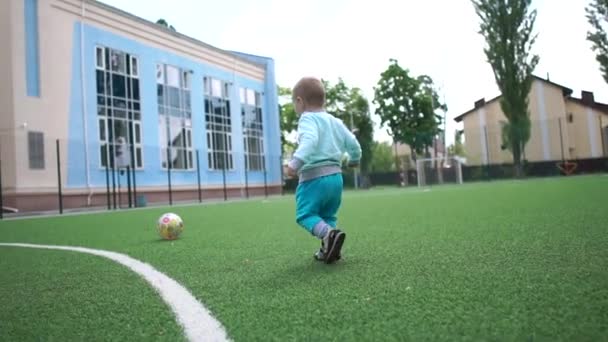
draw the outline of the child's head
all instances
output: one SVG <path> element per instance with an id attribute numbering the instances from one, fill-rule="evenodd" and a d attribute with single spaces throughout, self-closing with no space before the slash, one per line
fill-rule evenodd
<path id="1" fill-rule="evenodd" d="M 325 103 L 325 91 L 322 82 L 318 79 L 311 77 L 304 77 L 297 82 L 293 89 L 293 93 L 292 98 L 295 110 L 297 114 L 301 114 L 307 111 L 319 111 L 323 110 Z"/>

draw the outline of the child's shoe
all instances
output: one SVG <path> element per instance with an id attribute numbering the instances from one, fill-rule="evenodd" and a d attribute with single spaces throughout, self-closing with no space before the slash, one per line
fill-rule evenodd
<path id="1" fill-rule="evenodd" d="M 341 259 L 341 249 L 345 239 L 346 235 L 345 233 L 338 229 L 330 229 L 325 238 L 322 239 L 321 247 L 319 251 L 314 254 L 314 258 L 319 261 L 323 261 L 328 264 L 330 264 L 336 261 Z"/>

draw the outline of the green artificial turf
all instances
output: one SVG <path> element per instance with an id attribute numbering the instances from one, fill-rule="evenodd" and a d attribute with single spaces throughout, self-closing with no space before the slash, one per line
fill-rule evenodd
<path id="1" fill-rule="evenodd" d="M 183 334 L 172 314 L 149 286 L 134 273 L 111 261 L 94 256 L 72 252 L 0 247 L 0 341 L 147 341 L 159 339 L 178 341 L 184 340 Z"/>
<path id="2" fill-rule="evenodd" d="M 53 218 L 0 222 L 0 241 L 84 246 L 121 252 L 151 264 L 188 288 L 223 324 L 234 341 L 337 340 L 343 341 L 392 340 L 436 341 L 473 340 L 591 341 L 604 340 L 608 331 L 608 176 L 597 176 L 482 183 L 459 186 L 434 187 L 430 191 L 394 189 L 346 193 L 338 222 L 348 234 L 341 262 L 330 266 L 313 262 L 312 255 L 319 243 L 294 223 L 294 197 L 227 204 L 158 209 Z M 37 293 L 44 292 L 43 282 L 50 278 L 57 285 L 68 284 L 70 291 L 87 293 L 78 305 L 57 305 L 56 314 L 64 318 L 70 308 L 92 313 L 81 317 L 79 324 L 65 324 L 64 336 L 106 336 L 93 323 L 112 314 L 113 304 L 137 300 L 130 313 L 138 328 L 128 328 L 110 320 L 115 338 L 127 340 L 148 334 L 156 339 L 175 341 L 175 324 L 168 328 L 162 323 L 172 314 L 138 276 L 108 261 L 80 255 L 75 260 L 70 253 L 0 248 L 0 307 L 26 307 L 19 314 L 33 320 L 54 303 L 51 297 L 42 302 L 36 300 Z M 159 241 L 154 229 L 156 218 L 164 211 L 177 212 L 186 223 L 184 235 L 175 242 Z M 109 270 L 120 275 L 94 284 L 85 271 L 62 277 L 62 266 L 70 268 L 74 262 L 92 272 Z M 8 339 L 47 338 L 56 329 L 34 329 L 29 335 L 19 329 L 9 329 Z M 0 327 L 21 325 L 23 317 L 0 313 Z M 5 295 L 18 289 L 19 296 Z M 54 262 L 46 267 L 47 256 Z"/>

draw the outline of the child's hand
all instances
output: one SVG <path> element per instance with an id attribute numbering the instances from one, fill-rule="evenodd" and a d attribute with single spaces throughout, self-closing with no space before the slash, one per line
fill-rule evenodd
<path id="1" fill-rule="evenodd" d="M 295 177 L 297 175 L 297 171 L 290 167 L 287 168 L 287 173 L 289 177 Z"/>

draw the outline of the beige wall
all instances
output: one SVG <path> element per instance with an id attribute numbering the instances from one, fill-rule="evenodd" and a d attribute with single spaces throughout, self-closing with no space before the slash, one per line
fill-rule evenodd
<path id="1" fill-rule="evenodd" d="M 13 59 L 11 47 L 13 43 L 13 27 L 12 8 L 15 2 L 11 1 L 0 1 L 0 46 L 5 47 L 0 50 L 0 81 L 0 151 L 2 163 L 2 181 L 4 189 L 9 189 L 14 186 L 16 173 L 14 164 L 7 161 L 15 159 L 15 149 L 13 139 L 15 125 L 13 103 L 13 91 L 12 84 L 13 80 L 12 63 Z"/>
<path id="2" fill-rule="evenodd" d="M 18 131 L 15 137 L 15 146 L 16 152 L 15 165 L 19 173 L 14 186 L 24 192 L 37 191 L 56 191 L 57 184 L 55 139 L 65 140 L 68 135 L 69 105 L 72 74 L 71 69 L 73 19 L 68 15 L 53 8 L 51 0 L 40 0 L 38 4 L 39 66 L 40 97 L 27 96 L 26 88 L 25 39 L 18 37 L 25 37 L 24 12 L 24 2 L 19 0 L 11 0 L 12 4 L 11 12 L 13 19 L 12 25 L 14 42 L 12 46 L 13 66 L 13 81 L 12 86 L 17 125 L 28 123 L 26 131 Z M 27 131 L 32 131 L 44 132 L 45 162 L 45 170 L 33 170 L 29 168 Z M 67 153 L 63 153 L 62 165 L 66 165 Z M 66 152 L 65 143 L 62 150 Z"/>
<path id="3" fill-rule="evenodd" d="M 512 155 L 508 150 L 504 150 L 501 148 L 502 144 L 502 122 L 506 122 L 507 120 L 503 113 L 502 109 L 500 105 L 500 101 L 494 101 L 485 107 L 487 138 L 487 144 L 489 160 L 489 164 L 512 163 Z M 481 134 L 486 134 L 482 130 Z"/>
<path id="4" fill-rule="evenodd" d="M 45 133 L 45 170 L 30 170 L 28 157 L 27 130 L 18 130 L 12 139 L 5 136 L 6 158 L 13 161 L 14 169 L 19 171 L 19 178 L 7 171 L 3 178 L 10 188 L 17 189 L 21 192 L 34 192 L 55 191 L 57 185 L 55 139 L 61 139 L 62 154 L 61 164 L 67 168 L 67 145 L 72 81 L 74 23 L 81 20 L 83 0 L 38 0 L 40 88 L 40 97 L 29 97 L 26 93 L 24 0 L 1 0 L 0 6 L 0 41 L 10 48 L 0 50 L 0 65 L 0 76 L 6 81 L 0 87 L 0 108 L 4 111 L 13 107 L 14 116 L 1 114 L 0 127 L 15 127 L 26 122 L 28 131 L 40 131 Z M 163 49 L 196 61 L 213 65 L 254 80 L 264 81 L 265 71 L 263 66 L 249 62 L 217 49 L 160 29 L 140 19 L 115 13 L 102 4 L 93 1 L 85 0 L 84 22 L 152 47 Z M 96 136 L 97 132 L 89 132 L 89 137 Z M 65 185 L 67 172 L 63 172 Z M 10 151 L 15 152 L 11 159 Z"/>
<path id="5" fill-rule="evenodd" d="M 571 133 L 566 124 L 566 105 L 561 88 L 536 79 L 533 83 L 529 98 L 529 108 L 531 123 L 531 136 L 525 148 L 525 158 L 529 161 L 558 160 L 562 159 L 562 148 L 561 144 L 563 141 L 563 152 L 566 159 L 570 158 L 569 149 Z M 501 122 L 508 122 L 500 106 L 500 100 L 487 103 L 483 108 L 478 109 L 464 117 L 465 145 L 468 163 L 472 165 L 484 164 L 489 157 L 489 164 L 512 163 L 513 159 L 510 150 L 501 150 L 502 140 L 502 129 Z M 485 137 L 484 125 L 486 126 L 487 141 Z M 560 120 L 561 122 L 561 137 L 560 134 Z"/>
<path id="6" fill-rule="evenodd" d="M 565 159 L 570 158 L 568 149 L 569 141 L 569 137 L 566 125 L 566 113 L 565 102 L 562 89 L 554 85 L 539 80 L 535 80 L 532 87 L 529 99 L 529 107 L 531 118 L 531 137 L 526 147 L 526 158 L 530 161 L 557 160 L 562 160 L 562 146 Z M 561 136 L 560 133 L 560 123 L 561 125 Z"/>
<path id="7" fill-rule="evenodd" d="M 488 103 L 484 106 L 464 117 L 465 148 L 467 163 L 473 165 L 487 164 L 488 160 L 492 164 L 512 161 L 511 154 L 500 149 L 502 142 L 500 121 L 507 121 L 504 116 L 500 107 L 500 102 L 497 100 Z"/>
<path id="8" fill-rule="evenodd" d="M 569 147 L 572 148 L 572 158 L 590 158 L 603 156 L 604 152 L 602 146 L 602 138 L 600 128 L 600 116 L 602 127 L 608 126 L 608 115 L 599 112 L 589 107 L 573 101 L 567 101 L 567 112 L 572 114 L 573 122 L 568 124 L 568 130 L 572 132 L 575 138 L 571 140 Z M 608 142 L 604 142 L 606 145 Z"/>

